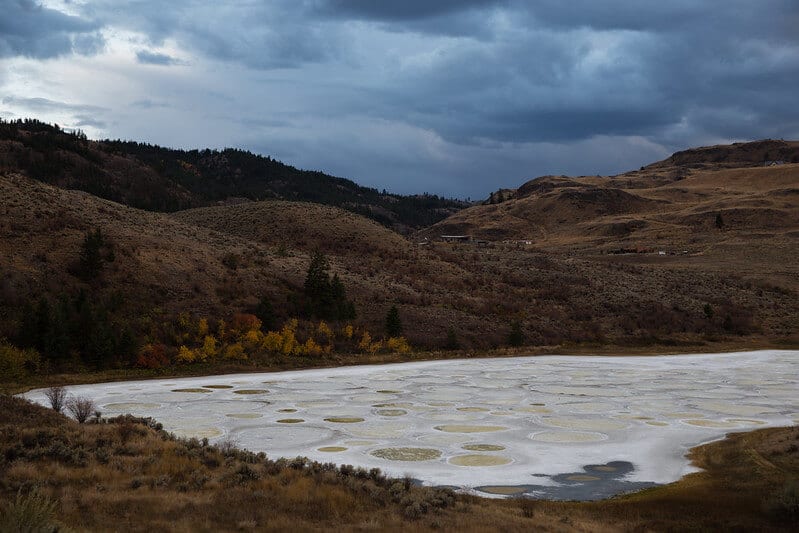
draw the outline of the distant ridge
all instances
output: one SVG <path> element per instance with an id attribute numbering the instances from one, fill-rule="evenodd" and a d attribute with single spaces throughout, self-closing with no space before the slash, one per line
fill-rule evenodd
<path id="1" fill-rule="evenodd" d="M 115 140 L 90 141 L 80 132 L 67 132 L 58 127 L 32 119 L 7 122 L 0 120 L 0 170 L 20 173 L 56 186 L 80 190 L 133 207 L 164 212 L 245 200 L 281 199 L 312 202 L 339 207 L 367 217 L 403 233 L 432 224 L 469 205 L 465 202 L 426 194 L 405 196 L 361 186 L 350 180 L 331 176 L 321 172 L 301 170 L 273 159 L 237 149 L 211 150 L 177 150 L 139 142 Z"/>

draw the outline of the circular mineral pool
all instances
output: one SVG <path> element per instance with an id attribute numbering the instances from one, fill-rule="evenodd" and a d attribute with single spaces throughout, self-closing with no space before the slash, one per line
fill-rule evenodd
<path id="1" fill-rule="evenodd" d="M 455 424 L 451 425 L 447 425 L 435 426 L 434 429 L 445 432 L 456 433 L 472 433 L 495 432 L 509 429 L 504 426 L 488 426 L 466 425 L 460 425 Z"/>
<path id="2" fill-rule="evenodd" d="M 223 433 L 220 429 L 213 427 L 199 427 L 195 428 L 191 427 L 179 428 L 173 431 L 174 434 L 179 437 L 192 438 L 190 437 L 199 438 L 214 438 L 222 435 Z"/>
<path id="3" fill-rule="evenodd" d="M 217 384 L 213 385 L 204 385 L 203 388 L 214 389 L 232 389 L 233 387 L 232 385 L 228 385 Z"/>
<path id="4" fill-rule="evenodd" d="M 288 418 L 286 419 L 280 419 L 276 421 L 277 423 L 286 424 L 295 424 L 304 422 L 304 419 L 292 418 Z"/>
<path id="5" fill-rule="evenodd" d="M 477 467 L 498 466 L 505 465 L 511 463 L 512 459 L 508 457 L 495 455 L 490 455 L 470 454 L 451 457 L 448 462 L 453 465 L 460 466 Z"/>
<path id="6" fill-rule="evenodd" d="M 462 446 L 463 450 L 484 452 L 491 451 L 500 451 L 505 450 L 504 446 L 492 444 L 467 444 Z"/>
<path id="7" fill-rule="evenodd" d="M 183 388 L 179 389 L 173 389 L 172 392 L 185 393 L 211 393 L 212 391 L 207 389 L 201 388 Z"/>
<path id="8" fill-rule="evenodd" d="M 620 421 L 602 419 L 583 419 L 563 417 L 542 417 L 541 422 L 547 425 L 561 428 L 592 431 L 612 431 L 627 428 L 630 424 Z"/>
<path id="9" fill-rule="evenodd" d="M 442 454 L 440 450 L 428 448 L 399 447 L 401 448 L 384 448 L 372 451 L 371 455 L 379 458 L 396 461 L 426 461 L 440 458 Z"/>
<path id="10" fill-rule="evenodd" d="M 342 452 L 347 450 L 348 448 L 347 447 L 337 446 L 327 446 L 325 447 L 321 447 L 317 449 L 317 450 L 321 452 L 334 453 Z"/>
<path id="11" fill-rule="evenodd" d="M 324 419 L 325 421 L 333 423 L 359 423 L 364 421 L 364 419 L 359 417 L 329 417 Z"/>
<path id="12" fill-rule="evenodd" d="M 596 442 L 605 440 L 609 437 L 605 434 L 594 432 L 562 431 L 544 431 L 534 434 L 529 437 L 533 440 L 541 442 L 556 443 L 575 443 Z"/>
<path id="13" fill-rule="evenodd" d="M 255 419 L 260 418 L 264 415 L 256 413 L 230 413 L 225 416 L 232 418 L 237 419 Z"/>
<path id="14" fill-rule="evenodd" d="M 400 409 L 381 409 L 376 411 L 378 415 L 385 416 L 389 416 L 393 417 L 406 415 L 407 411 Z"/>
<path id="15" fill-rule="evenodd" d="M 591 466 L 590 470 L 602 472 L 616 472 L 617 468 L 612 466 L 602 465 L 599 465 L 595 466 Z"/>
<path id="16" fill-rule="evenodd" d="M 268 393 L 269 391 L 265 389 L 241 389 L 239 390 L 232 391 L 236 394 L 245 395 L 255 395 Z"/>

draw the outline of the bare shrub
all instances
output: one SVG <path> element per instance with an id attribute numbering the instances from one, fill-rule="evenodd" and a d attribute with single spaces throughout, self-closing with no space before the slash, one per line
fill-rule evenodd
<path id="1" fill-rule="evenodd" d="M 72 397 L 67 402 L 66 406 L 69 411 L 79 423 L 83 423 L 96 411 L 96 406 L 93 400 L 86 397 Z"/>
<path id="2" fill-rule="evenodd" d="M 55 386 L 49 388 L 44 394 L 53 410 L 60 413 L 62 412 L 66 402 L 67 392 L 65 388 L 61 386 Z"/>

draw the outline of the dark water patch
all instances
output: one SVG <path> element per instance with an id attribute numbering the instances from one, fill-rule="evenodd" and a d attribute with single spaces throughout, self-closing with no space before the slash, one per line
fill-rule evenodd
<path id="1" fill-rule="evenodd" d="M 557 484 L 552 486 L 532 484 L 516 485 L 488 485 L 476 487 L 477 491 L 495 495 L 509 495 L 549 500 L 574 501 L 592 501 L 610 498 L 618 495 L 637 491 L 657 486 L 657 483 L 628 481 L 625 478 L 636 469 L 632 463 L 625 461 L 613 461 L 605 464 L 595 464 L 583 466 L 583 471 L 558 474 L 553 476 L 532 474 L 536 477 L 546 477 Z"/>

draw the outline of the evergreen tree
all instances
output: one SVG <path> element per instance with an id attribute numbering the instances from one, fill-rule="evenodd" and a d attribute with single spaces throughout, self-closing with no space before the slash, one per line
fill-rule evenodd
<path id="1" fill-rule="evenodd" d="M 326 258 L 324 254 L 317 250 L 312 256 L 304 285 L 304 289 L 306 300 L 306 313 L 310 316 L 316 316 L 323 317 L 327 315 L 327 309 L 325 309 L 330 299 L 331 291 L 330 278 L 328 272 L 329 266 Z"/>
<path id="2" fill-rule="evenodd" d="M 274 329 L 276 324 L 276 319 L 273 307 L 270 300 L 264 295 L 256 307 L 253 314 L 261 321 L 261 331 L 268 331 Z"/>
<path id="3" fill-rule="evenodd" d="M 36 328 L 36 336 L 34 346 L 39 352 L 47 357 L 50 355 L 47 350 L 47 341 L 51 333 L 51 310 L 49 301 L 43 296 L 39 301 L 36 310 L 35 318 Z"/>
<path id="4" fill-rule="evenodd" d="M 508 345 L 518 347 L 523 345 L 525 340 L 524 333 L 523 335 L 521 324 L 519 321 L 514 321 L 511 326 L 511 330 L 508 336 Z"/>
<path id="5" fill-rule="evenodd" d="M 445 345 L 445 349 L 452 350 L 456 350 L 460 348 L 460 343 L 458 339 L 457 334 L 454 328 L 450 327 L 447 333 L 447 339 Z"/>
<path id="6" fill-rule="evenodd" d="M 337 274 L 331 278 L 328 272 L 329 265 L 325 256 L 317 250 L 313 255 L 308 270 L 304 286 L 305 306 L 305 312 L 307 316 L 331 320 L 340 320 L 353 319 L 355 315 L 354 304 L 347 300 L 344 286 Z"/>
<path id="7" fill-rule="evenodd" d="M 94 280 L 100 273 L 103 266 L 103 259 L 101 251 L 104 242 L 104 238 L 99 228 L 95 232 L 91 232 L 86 234 L 82 243 L 79 258 L 79 276 L 86 281 Z"/>
<path id="8" fill-rule="evenodd" d="M 30 348 L 35 348 L 37 343 L 38 333 L 36 311 L 30 302 L 26 301 L 21 311 L 20 324 L 17 336 L 17 342 L 21 347 Z"/>
<path id="9" fill-rule="evenodd" d="M 399 314 L 397 307 L 394 304 L 389 310 L 386 316 L 385 323 L 385 329 L 388 337 L 398 337 L 402 336 L 402 332 L 403 330 Z"/>

